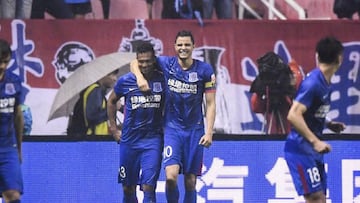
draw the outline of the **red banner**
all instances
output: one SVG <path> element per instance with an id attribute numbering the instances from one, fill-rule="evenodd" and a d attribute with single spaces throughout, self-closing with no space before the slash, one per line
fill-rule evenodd
<path id="1" fill-rule="evenodd" d="M 192 57 L 211 63 L 217 75 L 218 90 L 217 95 L 217 115 L 215 127 L 217 132 L 229 134 L 258 134 L 262 132 L 263 117 L 252 112 L 249 103 L 249 88 L 251 83 L 257 75 L 256 59 L 268 51 L 273 51 L 281 56 L 285 62 L 295 59 L 303 69 L 305 73 L 316 66 L 315 55 L 315 45 L 319 38 L 329 35 L 335 36 L 345 44 L 345 60 L 335 79 L 336 96 L 333 100 L 334 105 L 330 113 L 330 117 L 344 122 L 349 126 L 346 132 L 355 133 L 360 131 L 359 67 L 360 61 L 360 28 L 357 21 L 263 21 L 213 20 L 205 21 L 203 28 L 194 20 L 73 20 L 0 20 L 0 37 L 9 41 L 12 45 L 14 56 L 9 68 L 20 75 L 28 92 L 25 101 L 31 108 L 33 115 L 33 135 L 60 135 L 66 133 L 67 117 L 47 121 L 52 103 L 58 89 L 64 81 L 78 66 L 103 55 L 115 52 L 133 52 L 140 41 L 151 41 L 159 55 L 174 55 L 174 42 L 177 32 L 183 29 L 191 30 L 194 35 L 196 48 Z"/>

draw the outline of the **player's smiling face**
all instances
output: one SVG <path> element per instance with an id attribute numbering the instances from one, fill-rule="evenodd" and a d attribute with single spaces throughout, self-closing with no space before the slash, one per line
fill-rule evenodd
<path id="1" fill-rule="evenodd" d="M 152 52 L 144 52 L 146 53 L 141 53 L 137 54 L 137 58 L 139 65 L 140 70 L 144 75 L 151 74 L 155 67 L 155 58 Z"/>
<path id="2" fill-rule="evenodd" d="M 182 59 L 187 59 L 192 57 L 192 52 L 194 48 L 194 44 L 192 42 L 190 37 L 186 36 L 187 37 L 179 37 L 176 39 L 175 48 L 176 51 L 179 58 Z"/>

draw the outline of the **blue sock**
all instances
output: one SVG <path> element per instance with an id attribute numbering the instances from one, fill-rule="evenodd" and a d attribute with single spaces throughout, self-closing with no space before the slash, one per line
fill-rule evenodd
<path id="1" fill-rule="evenodd" d="M 185 191 L 184 203 L 196 203 L 196 201 L 197 195 L 196 190 L 191 190 L 193 191 Z"/>
<path id="2" fill-rule="evenodd" d="M 179 191 L 177 186 L 176 186 L 173 188 L 166 187 L 166 198 L 168 203 L 178 203 L 179 195 Z"/>
<path id="3" fill-rule="evenodd" d="M 151 191 L 144 191 L 143 194 L 144 192 L 144 196 L 143 203 L 155 203 L 156 201 L 156 199 L 155 192 Z"/>
<path id="4" fill-rule="evenodd" d="M 136 193 L 129 195 L 125 195 L 125 192 L 123 198 L 123 203 L 137 203 L 137 200 Z"/>

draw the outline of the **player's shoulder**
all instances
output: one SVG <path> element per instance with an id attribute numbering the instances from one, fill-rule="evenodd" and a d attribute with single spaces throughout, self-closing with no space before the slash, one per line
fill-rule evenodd
<path id="1" fill-rule="evenodd" d="M 118 78 L 118 82 L 124 83 L 125 82 L 131 82 L 136 81 L 136 77 L 135 74 L 131 73 L 133 72 L 130 72 L 126 73 Z"/>
<path id="2" fill-rule="evenodd" d="M 161 62 L 167 62 L 176 61 L 177 57 L 175 56 L 168 56 L 160 55 L 162 56 L 157 56 L 157 60 Z"/>
<path id="3" fill-rule="evenodd" d="M 206 69 L 207 68 L 213 69 L 212 68 L 211 64 L 207 63 L 208 62 L 201 61 L 197 59 L 193 59 L 195 63 L 196 63 L 198 67 Z"/>
<path id="4" fill-rule="evenodd" d="M 21 80 L 19 76 L 15 74 L 10 71 L 6 71 L 5 74 L 5 80 L 9 82 L 16 83 L 21 83 Z"/>
<path id="5" fill-rule="evenodd" d="M 321 88 L 322 84 L 317 76 L 316 76 L 312 74 L 310 75 L 309 75 L 301 82 L 299 87 L 298 90 L 298 95 L 310 95 L 308 94 L 314 95 L 318 93 Z"/>
<path id="6" fill-rule="evenodd" d="M 322 73 L 319 68 L 315 68 L 308 73 L 306 75 L 305 79 L 310 79 L 319 77 Z"/>
<path id="7" fill-rule="evenodd" d="M 196 68 L 195 67 L 196 73 L 197 71 L 200 75 L 204 75 L 205 77 L 209 77 L 214 74 L 214 70 L 210 64 L 206 62 L 201 61 L 196 59 L 194 59 L 194 63 Z"/>
<path id="8" fill-rule="evenodd" d="M 131 79 L 135 79 L 136 77 L 134 73 L 130 72 L 129 72 L 125 74 L 120 77 L 121 78 L 125 79 L 126 80 Z"/>

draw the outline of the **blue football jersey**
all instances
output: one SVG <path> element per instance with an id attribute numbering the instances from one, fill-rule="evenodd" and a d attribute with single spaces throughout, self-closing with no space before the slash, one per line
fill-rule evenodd
<path id="1" fill-rule="evenodd" d="M 21 97 L 21 81 L 19 77 L 9 71 L 6 71 L 3 80 L 0 81 L 0 152 L 11 150 L 9 149 L 16 147 L 16 134 L 14 124 L 15 111 L 18 105 L 22 104 Z"/>
<path id="2" fill-rule="evenodd" d="M 165 127 L 178 128 L 204 128 L 203 110 L 203 99 L 205 91 L 215 91 L 215 77 L 213 69 L 211 65 L 195 59 L 192 65 L 187 71 L 182 69 L 178 62 L 177 57 L 159 56 L 157 61 L 164 74 L 166 86 L 165 123 Z"/>
<path id="3" fill-rule="evenodd" d="M 304 118 L 307 125 L 310 129 L 318 138 L 322 138 L 322 133 L 324 129 L 325 122 L 325 118 L 330 109 L 330 104 L 331 86 L 327 82 L 324 76 L 321 71 L 317 68 L 310 72 L 300 85 L 299 89 L 296 96 L 295 101 L 296 101 L 306 106 L 307 110 L 304 114 Z M 304 153 L 308 154 L 311 153 L 316 154 L 311 145 L 307 140 L 294 129 L 292 129 L 287 138 L 287 142 L 285 146 L 285 151 L 290 151 Z"/>
<path id="4" fill-rule="evenodd" d="M 114 87 L 114 91 L 117 96 L 124 97 L 124 117 L 121 141 L 132 144 L 142 145 L 143 138 L 150 138 L 154 136 L 162 136 L 163 120 L 164 96 L 165 91 L 163 74 L 158 73 L 148 82 L 151 89 L 150 93 L 144 93 L 140 91 L 137 85 L 135 75 L 132 73 L 128 73 L 120 77 Z"/>

